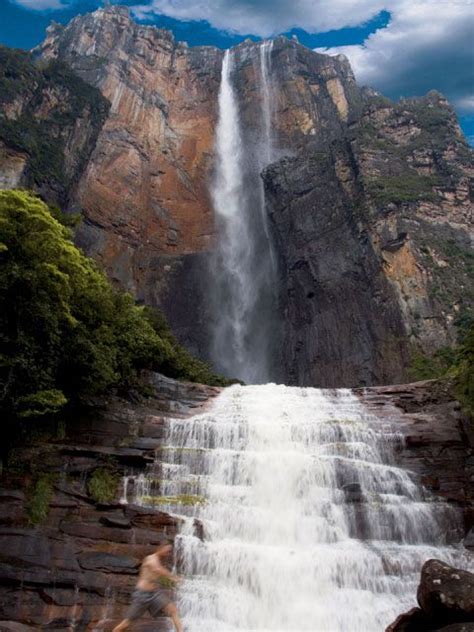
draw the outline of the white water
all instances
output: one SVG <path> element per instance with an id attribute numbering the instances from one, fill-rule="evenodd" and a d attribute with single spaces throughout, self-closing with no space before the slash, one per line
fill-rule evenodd
<path id="1" fill-rule="evenodd" d="M 154 472 L 161 496 L 203 495 L 206 504 L 184 505 L 176 497 L 160 507 L 187 518 L 176 544 L 179 571 L 187 575 L 179 600 L 187 632 L 253 631 L 258 632 L 381 632 L 399 613 L 415 605 L 416 588 L 422 563 L 433 556 L 465 568 L 469 566 L 461 550 L 445 545 L 445 525 L 455 526 L 460 517 L 452 506 L 428 497 L 413 481 L 410 474 L 392 465 L 393 448 L 400 440 L 388 423 L 372 416 L 349 390 L 328 391 L 271 385 L 226 388 L 207 411 L 190 419 L 170 419 L 166 449 L 162 450 Z M 342 486 L 353 483 L 361 486 L 365 502 L 350 502 Z M 196 519 L 203 523 L 204 541 L 199 540 Z"/>
<path id="2" fill-rule="evenodd" d="M 271 160 L 273 153 L 271 86 L 269 77 L 271 42 L 263 42 L 260 48 L 259 68 L 255 69 L 260 91 L 260 115 L 250 136 L 256 136 L 258 142 L 243 133 L 237 96 L 232 83 L 235 51 L 226 50 L 223 61 L 218 104 L 218 120 L 215 149 L 216 156 L 215 175 L 211 189 L 218 233 L 216 253 L 212 260 L 209 292 L 213 315 L 211 350 L 212 359 L 218 371 L 226 375 L 239 378 L 251 383 L 262 383 L 271 380 L 272 354 L 271 350 L 276 328 L 268 325 L 276 319 L 276 264 L 265 209 L 264 191 L 260 173 Z"/>

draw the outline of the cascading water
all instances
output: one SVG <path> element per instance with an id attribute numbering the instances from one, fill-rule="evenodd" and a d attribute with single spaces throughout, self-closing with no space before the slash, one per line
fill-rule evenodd
<path id="1" fill-rule="evenodd" d="M 272 380 L 273 348 L 276 343 L 277 301 L 276 266 L 265 209 L 264 191 L 260 173 L 272 158 L 273 146 L 271 130 L 272 114 L 269 66 L 271 43 L 265 41 L 260 48 L 259 66 L 256 73 L 261 94 L 261 114 L 256 133 L 259 142 L 248 143 L 248 135 L 244 134 L 241 125 L 238 100 L 232 84 L 235 51 L 227 50 L 224 55 L 218 104 L 219 114 L 216 136 L 216 168 L 211 192 L 215 211 L 218 236 L 216 250 L 211 261 L 209 290 L 212 318 L 212 334 L 211 355 L 217 370 L 226 375 L 239 378 L 251 383 L 263 383 Z"/>
<path id="2" fill-rule="evenodd" d="M 387 421 L 374 417 L 349 390 L 328 391 L 271 385 L 227 388 L 208 410 L 190 419 L 169 419 L 167 440 L 153 471 L 161 496 L 145 500 L 186 519 L 176 543 L 179 571 L 186 575 L 179 598 L 187 632 L 253 631 L 258 632 L 381 632 L 399 613 L 413 606 L 421 564 L 432 556 L 466 568 L 471 564 L 464 558 L 463 549 L 447 545 L 446 528 L 459 524 L 459 515 L 453 506 L 431 497 L 415 484 L 412 476 L 392 463 L 393 448 L 401 440 Z"/>

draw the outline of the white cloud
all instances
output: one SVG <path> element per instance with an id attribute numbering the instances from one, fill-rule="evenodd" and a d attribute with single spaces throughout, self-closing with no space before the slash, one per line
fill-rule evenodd
<path id="1" fill-rule="evenodd" d="M 63 8 L 64 4 L 59 0 L 15 0 L 16 4 L 28 9 L 36 10 L 57 9 Z"/>
<path id="2" fill-rule="evenodd" d="M 395 97 L 422 94 L 433 88 L 443 92 L 461 112 L 474 111 L 474 3 L 469 0 L 458 1 L 426 0 L 398 0 L 386 5 L 391 14 L 390 24 L 370 35 L 362 45 L 339 47 L 322 50 L 331 54 L 344 53 L 350 60 L 359 82 L 376 87 L 380 91 Z"/>
<path id="3" fill-rule="evenodd" d="M 456 105 L 460 112 L 464 113 L 465 112 L 469 112 L 474 113 L 474 94 L 468 96 L 460 98 L 455 101 L 455 105 Z"/>
<path id="4" fill-rule="evenodd" d="M 137 17 L 144 19 L 154 14 L 163 14 L 179 20 L 206 20 L 216 28 L 241 34 L 252 34 L 265 37 L 288 31 L 295 27 L 303 28 L 309 32 L 321 32 L 340 28 L 346 26 L 357 26 L 367 21 L 384 9 L 384 0 L 152 0 L 150 5 L 138 5 L 133 9 Z"/>

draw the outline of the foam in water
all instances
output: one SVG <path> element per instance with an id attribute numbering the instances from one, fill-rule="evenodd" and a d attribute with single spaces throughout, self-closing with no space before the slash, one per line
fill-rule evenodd
<path id="1" fill-rule="evenodd" d="M 169 419 L 167 443 L 153 472 L 160 480 L 155 492 L 166 498 L 162 508 L 186 518 L 176 542 L 178 570 L 188 577 L 180 591 L 179 600 L 187 632 L 257 631 L 262 632 L 380 632 L 400 613 L 414 605 L 421 564 L 432 556 L 462 567 L 470 566 L 461 549 L 447 544 L 446 530 L 460 523 L 456 508 L 427 495 L 407 472 L 393 465 L 393 448 L 401 440 L 386 421 L 372 416 L 349 390 L 328 391 L 271 385 L 227 388 L 205 412 L 190 419 Z M 154 502 L 148 495 L 142 502 Z"/>
<path id="2" fill-rule="evenodd" d="M 273 151 L 271 90 L 269 76 L 271 42 L 264 42 L 260 47 L 256 76 L 259 82 L 261 110 L 256 130 L 251 133 L 259 139 L 251 143 L 241 124 L 238 99 L 232 83 L 235 51 L 227 50 L 223 59 L 218 105 L 219 112 L 215 146 L 216 164 L 211 190 L 218 234 L 216 250 L 210 264 L 209 297 L 212 315 L 211 356 L 218 371 L 227 376 L 240 378 L 250 383 L 262 383 L 271 380 L 272 346 L 275 341 L 275 328 L 270 324 L 276 320 L 277 305 L 276 260 L 274 254 L 265 209 L 265 197 L 260 173 L 271 160 Z"/>

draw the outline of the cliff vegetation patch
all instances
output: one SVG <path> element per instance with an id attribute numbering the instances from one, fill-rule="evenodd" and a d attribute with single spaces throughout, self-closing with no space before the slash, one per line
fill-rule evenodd
<path id="1" fill-rule="evenodd" d="M 47 186 L 58 193 L 67 189 L 82 170 L 97 134 L 106 118 L 109 108 L 109 103 L 96 88 L 89 85 L 76 75 L 63 63 L 56 61 L 35 63 L 29 53 L 0 46 L 0 139 L 7 147 L 24 152 L 28 155 L 27 180 L 29 186 Z M 81 121 L 86 121 L 89 129 L 96 132 L 91 134 L 91 142 L 78 147 L 74 161 L 76 167 L 70 174 L 67 168 L 66 148 Z"/>

